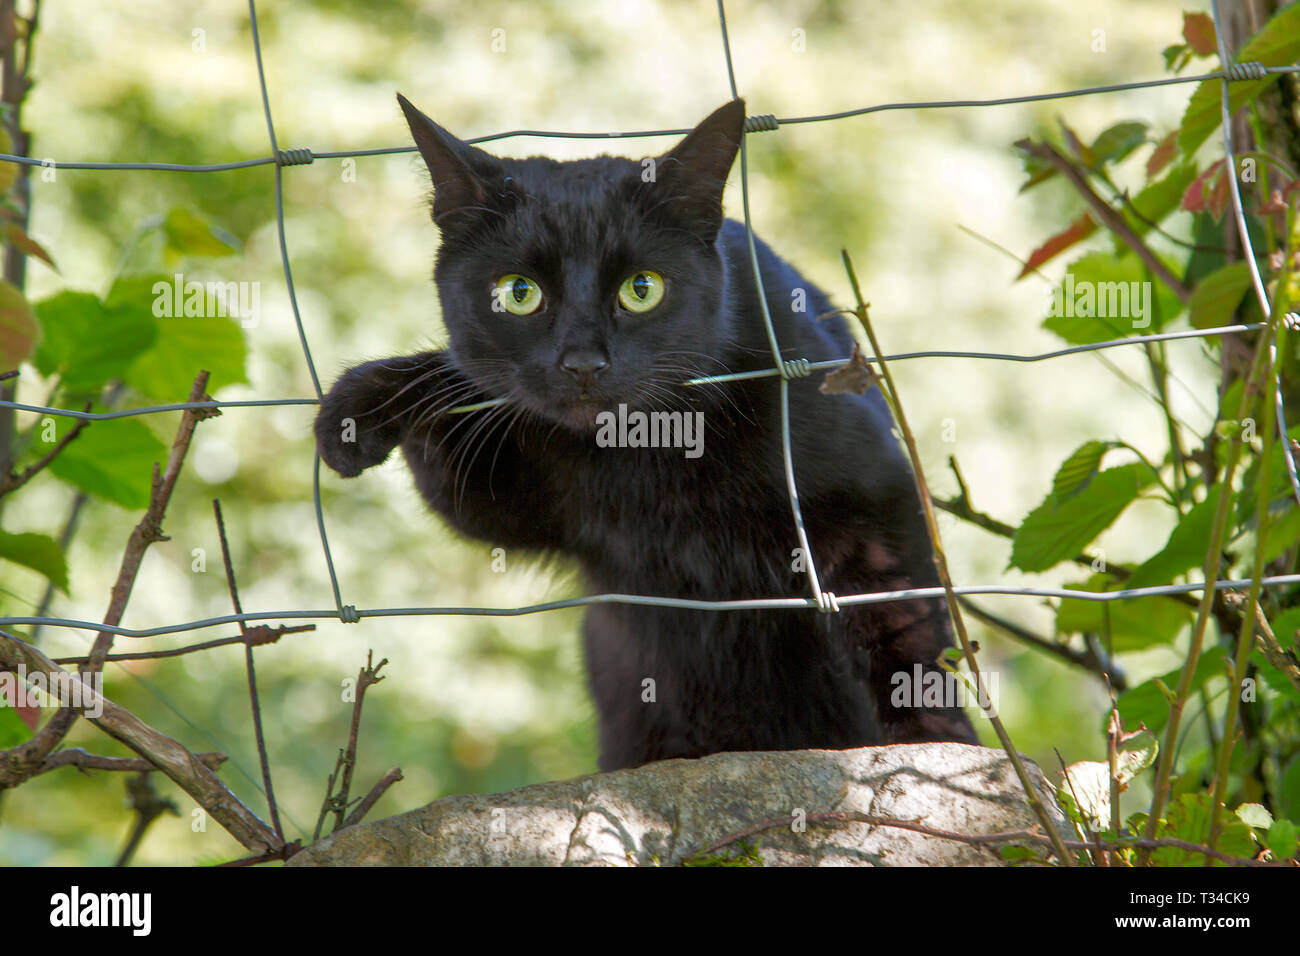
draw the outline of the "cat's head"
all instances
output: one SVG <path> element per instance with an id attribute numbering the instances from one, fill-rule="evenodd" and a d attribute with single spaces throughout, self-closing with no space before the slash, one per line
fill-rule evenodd
<path id="1" fill-rule="evenodd" d="M 716 356 L 729 340 L 731 318 L 724 309 L 723 266 L 715 242 L 723 220 L 721 196 L 743 134 L 744 103 L 737 99 L 715 111 L 665 155 L 636 160 L 606 156 L 563 162 L 540 156 L 518 159 L 495 157 L 452 136 L 399 95 L 398 99 L 433 180 L 432 216 L 442 235 L 434 272 L 454 363 L 487 393 L 519 403 L 540 417 L 581 432 L 593 428 L 596 415 L 621 403 L 640 408 L 673 407 L 698 397 L 678 384 L 689 378 L 721 371 Z"/>

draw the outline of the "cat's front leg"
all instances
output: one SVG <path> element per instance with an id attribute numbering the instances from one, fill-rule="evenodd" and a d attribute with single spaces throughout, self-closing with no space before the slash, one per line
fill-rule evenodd
<path id="1" fill-rule="evenodd" d="M 414 423 L 449 386 L 453 374 L 445 352 L 425 352 L 419 354 L 372 361 L 347 370 L 324 397 L 314 427 L 318 453 L 327 465 L 344 477 L 354 477 L 367 468 L 382 463 L 406 437 Z"/>

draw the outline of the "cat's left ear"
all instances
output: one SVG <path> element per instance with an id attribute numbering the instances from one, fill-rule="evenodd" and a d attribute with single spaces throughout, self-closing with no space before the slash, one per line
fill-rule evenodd
<path id="1" fill-rule="evenodd" d="M 723 219 L 722 196 L 728 175 L 740 147 L 745 117 L 744 99 L 735 99 L 711 113 L 668 153 L 659 159 L 660 179 L 678 192 L 670 206 L 674 214 L 686 217 L 693 231 L 707 242 L 715 240 Z"/>
<path id="2" fill-rule="evenodd" d="M 504 174 L 495 157 L 460 140 L 431 120 L 399 93 L 397 97 L 417 146 L 433 179 L 434 192 L 431 218 L 443 229 L 448 225 L 447 218 L 459 213 L 481 210 L 490 203 L 494 184 Z"/>

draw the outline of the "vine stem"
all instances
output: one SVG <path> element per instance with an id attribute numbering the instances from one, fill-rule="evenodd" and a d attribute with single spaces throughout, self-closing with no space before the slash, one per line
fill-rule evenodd
<path id="1" fill-rule="evenodd" d="M 1232 499 L 1232 485 L 1243 444 L 1239 428 L 1232 437 L 1229 448 L 1203 570 L 1203 579 L 1207 584 L 1198 605 L 1197 615 L 1186 660 L 1170 708 L 1165 741 L 1158 754 L 1151 808 L 1144 830 L 1144 840 L 1154 839 L 1168 795 L 1182 714 L 1188 698 L 1212 609 L 1215 591 L 1208 583 L 1218 579 L 1227 520 Z M 1261 379 L 1270 340 L 1276 327 L 1276 307 L 1265 329 L 1261 330 L 1236 417 L 1238 423 L 1244 420 L 1262 391 Z M 1144 863 L 1150 856 L 1149 848 L 1140 855 Z M 1248 613 L 1243 616 L 1248 622 L 1253 616 Z"/>
<path id="2" fill-rule="evenodd" d="M 1045 831 L 1058 858 L 1064 866 L 1074 866 L 1074 859 L 1057 829 L 1008 733 L 993 708 L 991 698 L 986 694 L 979 667 L 952 585 L 933 504 L 924 475 L 920 456 L 913 433 L 907 421 L 897 389 L 868 316 L 868 305 L 863 299 L 857 277 L 847 250 L 842 248 L 842 257 L 857 304 L 853 311 L 868 337 L 885 386 L 883 390 L 901 430 L 911 460 L 913 475 L 934 550 L 934 563 L 944 590 L 950 616 L 963 653 L 975 682 L 977 698 L 985 712 L 1025 791 L 1029 805 Z"/>
<path id="3" fill-rule="evenodd" d="M 1221 806 L 1226 797 L 1230 759 L 1234 744 L 1235 729 L 1241 702 L 1241 680 L 1245 673 L 1252 645 L 1255 621 L 1254 614 L 1243 613 L 1235 658 L 1229 662 L 1229 684 L 1230 690 L 1219 752 L 1211 806 L 1211 820 L 1206 844 L 1215 849 L 1221 830 Z M 1268 396 L 1263 399 L 1262 448 L 1256 484 L 1257 506 L 1257 536 L 1247 608 L 1255 608 L 1260 596 L 1264 565 L 1268 512 L 1270 502 L 1271 458 L 1274 436 L 1273 403 Z M 1272 380 L 1273 366 L 1271 354 L 1264 360 L 1264 371 L 1268 379 Z M 1220 494 L 1228 494 L 1225 488 Z"/>

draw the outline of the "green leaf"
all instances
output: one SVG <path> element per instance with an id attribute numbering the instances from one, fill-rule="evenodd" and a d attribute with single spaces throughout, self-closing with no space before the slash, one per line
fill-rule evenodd
<path id="1" fill-rule="evenodd" d="M 1274 821 L 1272 816 L 1265 807 L 1257 803 L 1243 803 L 1237 807 L 1234 813 L 1241 821 L 1254 828 L 1267 830 L 1273 825 Z"/>
<path id="2" fill-rule="evenodd" d="M 0 281 L 0 372 L 15 369 L 32 354 L 41 335 L 41 329 L 21 290 L 7 281 Z"/>
<path id="3" fill-rule="evenodd" d="M 7 749 L 24 742 L 32 736 L 32 732 L 23 721 L 17 709 L 0 701 L 0 749 Z M 5 676 L 16 681 L 16 677 L 12 673 Z"/>
<path id="4" fill-rule="evenodd" d="M 1284 499 L 1279 513 L 1275 513 L 1278 509 L 1274 506 L 1270 508 L 1267 537 L 1263 551 L 1263 558 L 1266 563 L 1273 561 L 1300 541 L 1300 510 L 1291 505 L 1291 499 Z M 1252 518 L 1248 523 L 1248 527 L 1254 528 L 1256 523 Z"/>
<path id="5" fill-rule="evenodd" d="M 1148 730 L 1138 732 L 1122 744 L 1117 752 L 1117 775 L 1123 784 L 1127 784 L 1139 774 L 1153 765 L 1159 752 L 1159 741 L 1155 734 Z"/>
<path id="6" fill-rule="evenodd" d="M 1258 61 L 1267 66 L 1289 65 L 1300 58 L 1300 5 L 1292 5 L 1278 12 L 1237 54 L 1237 62 Z M 1222 80 L 1215 78 L 1199 83 L 1191 98 L 1182 120 L 1179 144 L 1184 155 L 1190 157 L 1210 135 L 1221 127 Z M 1229 81 L 1230 112 L 1235 113 L 1246 103 L 1255 99 L 1267 86 L 1278 81 L 1278 76 L 1269 76 L 1260 81 Z"/>
<path id="7" fill-rule="evenodd" d="M 1161 51 L 1167 69 L 1176 74 L 1184 67 L 1191 58 L 1193 52 L 1190 47 L 1185 44 L 1167 46 Z"/>
<path id="8" fill-rule="evenodd" d="M 1120 653 L 1171 642 L 1190 620 L 1192 609 L 1166 596 L 1145 597 L 1115 600 L 1106 603 L 1079 599 L 1062 599 L 1057 607 L 1056 630 L 1058 634 L 1089 633 L 1101 635 L 1110 634 L 1114 651 Z M 1105 573 L 1099 573 L 1083 583 L 1066 585 L 1071 590 L 1096 592 L 1119 589 L 1121 585 Z"/>
<path id="9" fill-rule="evenodd" d="M 1053 481 L 1052 495 L 1059 501 L 1063 501 L 1084 488 L 1098 472 L 1102 458 L 1108 450 L 1117 446 L 1113 442 L 1089 441 L 1079 447 L 1059 467 Z"/>
<path id="10" fill-rule="evenodd" d="M 1177 523 L 1163 548 L 1137 568 L 1125 586 L 1136 588 L 1172 583 L 1173 578 L 1193 568 L 1203 566 L 1209 544 L 1213 521 L 1222 486 L 1218 485 L 1213 488 L 1204 500 L 1193 506 Z"/>
<path id="11" fill-rule="evenodd" d="M 1292 647 L 1297 645 L 1297 632 L 1300 628 L 1300 607 L 1296 607 L 1285 610 L 1270 620 L 1270 625 L 1280 645 L 1284 648 Z"/>
<path id="12" fill-rule="evenodd" d="M 1297 855 L 1297 826 L 1289 819 L 1279 819 L 1270 826 L 1267 836 L 1267 845 L 1277 859 L 1288 859 Z"/>
<path id="13" fill-rule="evenodd" d="M 239 243 L 227 233 L 218 229 L 190 211 L 176 207 L 168 213 L 162 226 L 166 240 L 165 251 L 172 261 L 184 256 L 212 257 L 229 256 L 238 251 Z"/>
<path id="14" fill-rule="evenodd" d="M 1248 264 L 1243 260 L 1225 266 L 1205 277 L 1192 292 L 1188 304 L 1190 325 L 1199 329 L 1214 328 L 1229 324 L 1245 293 L 1251 287 L 1251 275 Z"/>
<path id="15" fill-rule="evenodd" d="M 1027 847 L 1015 845 L 1004 845 L 1000 847 L 1000 854 L 1003 860 L 1009 862 L 1032 861 L 1036 861 L 1040 859 L 1040 855 L 1035 849 Z"/>
<path id="16" fill-rule="evenodd" d="M 1176 686 L 1181 674 L 1181 667 L 1172 670 L 1158 678 L 1153 678 L 1122 693 L 1118 699 L 1119 709 L 1126 725 L 1135 725 L 1140 722 L 1154 733 L 1159 733 L 1168 722 L 1169 703 L 1160 684 L 1170 687 Z M 1208 679 L 1224 675 L 1224 650 L 1216 645 L 1204 651 L 1198 661 L 1192 680 L 1190 693 L 1195 694 Z"/>
<path id="17" fill-rule="evenodd" d="M 1185 161 L 1173 167 L 1164 177 L 1147 185 L 1131 201 L 1133 209 L 1125 209 L 1123 214 L 1130 227 L 1139 235 L 1145 235 L 1152 227 L 1149 223 L 1160 223 L 1177 210 L 1181 199 L 1197 174 L 1196 163 Z M 1135 215 L 1134 210 L 1141 215 Z"/>
<path id="18" fill-rule="evenodd" d="M 134 360 L 152 344 L 158 331 L 150 311 L 123 305 L 109 310 L 91 293 L 65 291 L 36 304 L 36 314 L 42 324 L 44 337 L 32 361 L 43 375 L 59 375 L 64 385 L 75 393 L 93 393 L 111 379 L 121 377 Z"/>
<path id="19" fill-rule="evenodd" d="M 1022 150 L 1022 159 L 1026 180 L 1018 191 L 1022 193 L 1058 174 L 1056 168 L 1046 161 L 1031 152 Z"/>
<path id="20" fill-rule="evenodd" d="M 1110 525 L 1153 479 L 1152 470 L 1141 462 L 1100 471 L 1083 489 L 1064 501 L 1051 494 L 1026 517 L 1014 534 L 1010 566 L 1026 571 L 1042 571 L 1076 555 Z"/>
<path id="21" fill-rule="evenodd" d="M 12 534 L 0 530 L 0 557 L 40 573 L 61 591 L 68 594 L 68 570 L 63 550 L 57 541 L 49 536 L 32 533 Z"/>
<path id="22" fill-rule="evenodd" d="M 1292 757 L 1282 773 L 1278 788 L 1279 806 L 1279 811 L 1287 817 L 1300 817 L 1300 755 Z"/>
<path id="23" fill-rule="evenodd" d="M 1145 268 L 1136 255 L 1127 252 L 1119 257 L 1106 250 L 1085 255 L 1069 264 L 1061 285 L 1053 290 L 1043 327 L 1072 344 L 1090 344 L 1159 330 L 1158 315 L 1166 322 L 1182 310 L 1181 302 L 1160 282 L 1148 282 Z"/>
<path id="24" fill-rule="evenodd" d="M 1195 844 L 1204 844 L 1208 837 L 1211 813 L 1212 795 L 1204 792 L 1180 794 L 1177 800 L 1171 801 L 1162 826 L 1157 831 L 1157 837 L 1171 837 Z M 1252 858 L 1256 851 L 1256 843 L 1250 827 L 1234 817 L 1221 815 L 1221 828 L 1217 848 L 1223 853 L 1242 858 Z M 1153 853 L 1153 863 L 1162 866 L 1205 866 L 1205 855 L 1178 848 L 1162 848 Z"/>
<path id="25" fill-rule="evenodd" d="M 165 465 L 167 449 L 144 424 L 134 419 L 119 419 L 100 422 L 87 429 L 51 463 L 50 469 L 54 474 L 91 494 L 117 503 L 131 509 L 143 509 L 149 502 L 154 464 Z"/>
<path id="26" fill-rule="evenodd" d="M 1280 442 L 1274 441 L 1269 461 L 1269 486 L 1268 490 L 1270 530 L 1269 534 L 1270 548 L 1274 538 L 1274 531 L 1278 530 L 1277 524 L 1293 506 L 1294 499 L 1285 461 L 1285 453 Z M 1259 474 L 1263 455 L 1253 455 L 1242 476 L 1242 485 L 1238 495 L 1235 516 L 1237 524 L 1254 528 L 1257 519 Z M 1232 387 L 1236 401 L 1236 406 L 1225 402 L 1224 411 L 1220 413 L 1221 418 L 1233 417 L 1238 414 L 1241 392 L 1239 387 L 1243 380 L 1237 379 Z M 1300 438 L 1300 424 L 1288 429 L 1288 437 L 1293 439 Z M 1262 397 L 1269 402 L 1273 400 L 1272 393 L 1267 393 Z M 1232 408 L 1231 416 L 1225 413 Z M 1230 423 L 1220 421 L 1221 426 Z M 1256 429 L 1262 424 L 1256 421 Z"/>
<path id="27" fill-rule="evenodd" d="M 147 397 L 161 401 L 185 401 L 199 372 L 204 369 L 210 372 L 208 394 L 226 385 L 247 381 L 245 370 L 246 348 L 241 328 L 236 320 L 222 316 L 171 316 L 173 279 L 155 276 L 122 279 L 115 283 L 108 299 L 109 305 L 130 304 L 136 308 L 147 305 L 156 322 L 157 336 L 152 346 L 138 357 L 126 372 L 125 381 Z"/>
<path id="28" fill-rule="evenodd" d="M 1140 146 L 1146 141 L 1147 123 L 1135 121 L 1125 121 L 1113 125 L 1097 136 L 1090 148 L 1098 163 L 1102 164 L 1119 162 Z"/>

